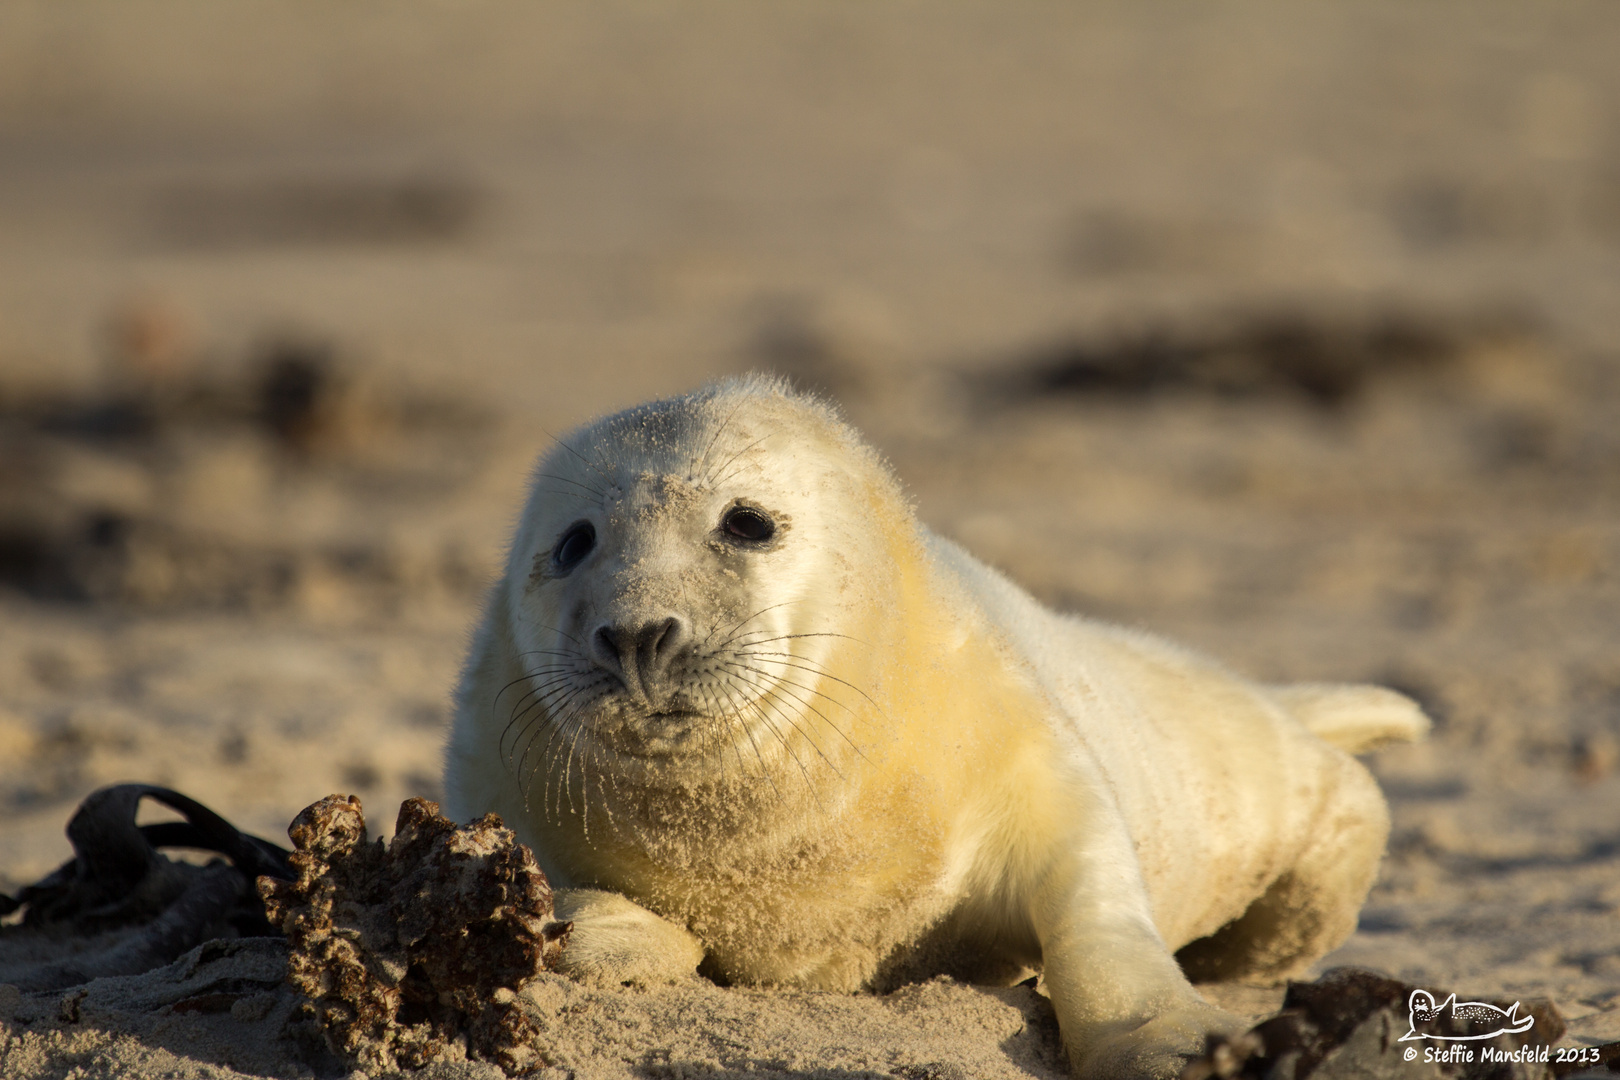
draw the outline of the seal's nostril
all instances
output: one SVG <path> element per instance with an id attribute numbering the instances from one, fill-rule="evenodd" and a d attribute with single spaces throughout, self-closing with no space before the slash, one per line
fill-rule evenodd
<path id="1" fill-rule="evenodd" d="M 665 660 L 677 652 L 683 644 L 686 636 L 684 625 L 678 618 L 670 617 L 656 627 L 653 649 L 654 657 L 661 660 Z"/>
<path id="2" fill-rule="evenodd" d="M 691 637 L 686 622 L 677 616 L 648 622 L 634 629 L 612 624 L 599 628 L 593 636 L 593 645 L 599 664 L 619 675 L 634 692 L 638 683 L 644 689 L 662 679 L 675 659 L 687 650 Z"/>
<path id="3" fill-rule="evenodd" d="M 648 677 L 661 677 L 674 659 L 683 651 L 688 639 L 685 623 L 677 617 L 670 617 L 663 620 L 651 622 L 643 627 L 638 637 L 638 661 L 641 669 Z"/>
<path id="4" fill-rule="evenodd" d="M 617 637 L 612 628 L 605 626 L 598 629 L 594 636 L 594 644 L 599 660 L 607 662 L 622 670 L 622 658 Z"/>

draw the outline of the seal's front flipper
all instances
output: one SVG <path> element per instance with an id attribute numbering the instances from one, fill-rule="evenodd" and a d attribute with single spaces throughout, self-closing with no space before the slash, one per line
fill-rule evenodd
<path id="1" fill-rule="evenodd" d="M 1210 1036 L 1225 1037 L 1241 1032 L 1245 1025 L 1236 1017 L 1204 1001 L 1189 982 L 1154 924 L 1152 908 L 1123 817 L 1092 788 L 1090 805 L 1079 805 L 1074 818 L 1086 824 L 1059 846 L 1029 896 L 1030 925 L 1039 940 L 1045 980 L 1075 1076 L 1084 1080 L 1175 1080 L 1189 1063 L 1204 1055 Z"/>
<path id="2" fill-rule="evenodd" d="M 1247 1026 L 1239 1018 L 1204 1002 L 1195 1000 L 1164 1011 L 1140 1025 L 1096 1036 L 1080 1052 L 1071 1055 L 1077 1076 L 1091 1080 L 1175 1080 L 1183 1075 L 1189 1065 L 1203 1056 L 1213 1041 L 1235 1038 Z"/>
<path id="3" fill-rule="evenodd" d="M 705 952 L 702 945 L 691 933 L 616 893 L 589 889 L 568 889 L 554 893 L 555 918 L 573 923 L 568 945 L 558 963 L 558 970 L 576 980 L 601 985 L 674 983 L 692 977 Z"/>

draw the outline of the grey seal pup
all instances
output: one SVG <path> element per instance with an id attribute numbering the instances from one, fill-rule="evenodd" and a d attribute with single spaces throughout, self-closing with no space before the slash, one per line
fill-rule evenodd
<path id="1" fill-rule="evenodd" d="M 1045 609 L 1009 580 L 919 523 L 886 464 L 828 405 L 757 375 L 629 409 L 570 434 L 542 458 L 458 687 L 444 773 L 450 813 L 463 821 L 493 810 L 532 848 L 575 926 L 564 963 L 579 978 L 643 982 L 706 975 L 726 983 L 860 991 L 942 973 L 1001 984 L 1041 969 L 1077 1077 L 1173 1077 L 1211 1035 L 1240 1025 L 1201 998 L 1187 978 L 1276 980 L 1301 970 L 1350 934 L 1385 847 L 1389 816 L 1376 782 L 1351 755 L 1384 741 L 1421 738 L 1428 723 L 1412 701 L 1377 686 L 1261 685 L 1151 635 Z"/>

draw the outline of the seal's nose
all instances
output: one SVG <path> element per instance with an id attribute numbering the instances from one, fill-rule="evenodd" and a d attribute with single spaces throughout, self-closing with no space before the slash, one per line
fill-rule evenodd
<path id="1" fill-rule="evenodd" d="M 593 637 L 593 650 L 599 663 L 619 676 L 631 692 L 639 690 L 651 699 L 654 689 L 663 683 L 674 660 L 688 650 L 692 637 L 686 620 L 674 616 L 631 627 L 617 624 L 600 626 Z"/>

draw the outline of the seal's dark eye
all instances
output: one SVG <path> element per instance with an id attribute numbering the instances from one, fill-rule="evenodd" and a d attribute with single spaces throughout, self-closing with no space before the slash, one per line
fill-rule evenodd
<path id="1" fill-rule="evenodd" d="M 594 547 L 596 535 L 594 527 L 589 521 L 580 521 L 570 526 L 557 543 L 552 556 L 554 565 L 558 570 L 567 571 L 584 559 Z"/>
<path id="2" fill-rule="evenodd" d="M 771 539 L 775 532 L 775 525 L 769 517 L 759 511 L 746 507 L 738 506 L 728 511 L 722 521 L 722 529 L 730 536 L 750 542 L 762 542 Z"/>

